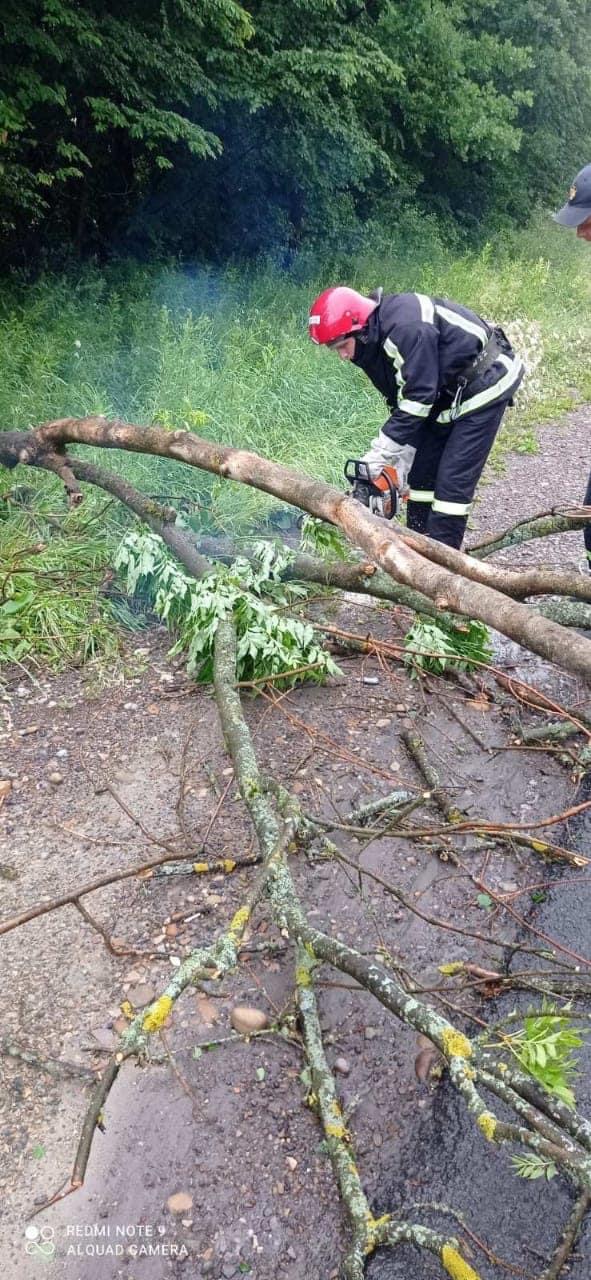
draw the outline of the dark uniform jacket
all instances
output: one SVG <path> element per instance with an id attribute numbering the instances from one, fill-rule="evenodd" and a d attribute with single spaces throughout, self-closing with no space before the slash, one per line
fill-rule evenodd
<path id="1" fill-rule="evenodd" d="M 386 399 L 391 415 L 381 431 L 400 444 L 415 444 L 415 438 L 426 420 L 449 424 L 455 419 L 451 409 L 461 373 L 482 350 L 493 332 L 493 326 L 464 306 L 446 299 L 415 293 L 385 294 L 380 290 L 369 296 L 378 298 L 378 304 L 361 335 L 357 335 L 353 363 L 362 369 Z M 496 401 L 510 400 L 524 375 L 523 363 L 500 330 L 495 330 L 501 349 L 495 362 L 466 388 L 455 417 L 462 417 Z"/>

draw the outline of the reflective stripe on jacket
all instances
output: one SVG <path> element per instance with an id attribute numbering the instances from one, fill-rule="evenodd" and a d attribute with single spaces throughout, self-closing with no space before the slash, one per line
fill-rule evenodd
<path id="1" fill-rule="evenodd" d="M 353 362 L 363 370 L 387 401 L 392 414 L 381 430 L 400 444 L 413 444 L 420 427 L 429 419 L 442 423 L 451 423 L 451 406 L 461 372 L 482 350 L 492 332 L 492 326 L 466 307 L 449 300 L 417 293 L 380 294 L 378 304 L 361 335 L 357 335 Z M 494 364 L 467 388 L 456 415 L 463 416 L 497 400 L 509 399 L 520 384 L 524 371 L 523 363 L 507 342 Z"/>

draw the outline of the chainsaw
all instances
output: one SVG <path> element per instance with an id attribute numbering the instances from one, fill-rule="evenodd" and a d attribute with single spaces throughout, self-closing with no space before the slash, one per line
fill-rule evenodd
<path id="1" fill-rule="evenodd" d="M 352 487 L 352 497 L 369 508 L 371 512 L 390 521 L 397 515 L 400 504 L 400 484 L 398 474 L 394 467 L 384 466 L 377 476 L 371 477 L 369 465 L 362 460 L 348 459 L 344 469 L 345 477 Z"/>

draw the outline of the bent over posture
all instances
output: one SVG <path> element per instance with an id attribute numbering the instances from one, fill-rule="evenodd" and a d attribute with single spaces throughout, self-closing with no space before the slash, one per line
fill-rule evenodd
<path id="1" fill-rule="evenodd" d="M 570 188 L 567 202 L 554 216 L 555 221 L 564 226 L 575 228 L 577 237 L 591 243 L 591 164 L 588 164 L 576 175 Z M 586 525 L 584 532 L 584 537 L 586 566 L 591 573 L 591 525 Z M 584 505 L 591 506 L 591 473 L 590 473 L 584 497 Z"/>
<path id="2" fill-rule="evenodd" d="M 514 353 L 504 333 L 459 303 L 418 293 L 384 294 L 381 288 L 367 297 L 342 285 L 325 290 L 313 303 L 309 317 L 309 334 L 314 342 L 334 348 L 340 357 L 360 367 L 386 399 L 391 414 L 363 457 L 372 478 L 379 476 L 384 467 L 395 467 L 401 490 L 408 488 L 407 526 L 453 547 L 460 547 L 475 489 L 504 413 L 523 377 L 523 361 Z"/>

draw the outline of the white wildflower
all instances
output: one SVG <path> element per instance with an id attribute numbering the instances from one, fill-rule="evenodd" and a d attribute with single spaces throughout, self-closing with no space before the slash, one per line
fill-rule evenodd
<path id="1" fill-rule="evenodd" d="M 502 325 L 504 330 L 515 351 L 522 358 L 525 368 L 525 377 L 519 392 L 519 405 L 523 408 L 541 399 L 545 370 L 543 362 L 544 354 L 544 344 L 539 323 L 522 317 L 518 317 Z"/>

